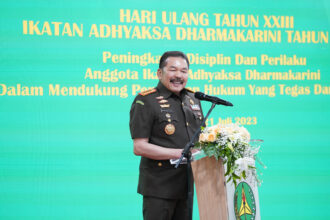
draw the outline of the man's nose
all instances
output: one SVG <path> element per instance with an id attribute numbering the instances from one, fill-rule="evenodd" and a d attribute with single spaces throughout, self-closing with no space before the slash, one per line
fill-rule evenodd
<path id="1" fill-rule="evenodd" d="M 175 71 L 175 77 L 181 78 L 182 76 L 182 72 L 180 70 L 176 70 L 178 71 Z"/>

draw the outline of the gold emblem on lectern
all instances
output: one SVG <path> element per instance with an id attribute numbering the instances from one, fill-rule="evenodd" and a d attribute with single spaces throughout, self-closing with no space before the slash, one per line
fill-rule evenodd
<path id="1" fill-rule="evenodd" d="M 239 183 L 235 190 L 234 197 L 234 207 L 235 211 L 236 219 L 245 219 L 254 220 L 256 215 L 256 205 L 252 189 L 251 188 L 246 182 L 243 182 Z"/>

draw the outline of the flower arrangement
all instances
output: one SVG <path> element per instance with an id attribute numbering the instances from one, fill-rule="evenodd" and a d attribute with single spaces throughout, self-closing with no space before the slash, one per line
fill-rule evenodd
<path id="1" fill-rule="evenodd" d="M 213 156 L 217 159 L 221 158 L 226 166 L 226 171 L 225 175 L 227 178 L 227 182 L 232 180 L 236 187 L 238 181 L 242 179 L 252 178 L 253 183 L 255 180 L 260 186 L 261 182 L 257 175 L 255 163 L 256 159 L 261 165 L 265 167 L 257 157 L 258 152 L 260 147 L 260 142 L 254 142 L 254 145 L 250 140 L 250 134 L 247 129 L 240 125 L 231 123 L 232 124 L 218 124 L 210 127 L 202 128 L 202 133 L 200 134 L 199 141 L 195 146 L 196 146 L 202 149 L 206 155 L 210 157 Z"/>

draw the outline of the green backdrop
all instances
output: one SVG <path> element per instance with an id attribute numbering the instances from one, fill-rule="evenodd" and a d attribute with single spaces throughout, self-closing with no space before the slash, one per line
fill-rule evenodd
<path id="1" fill-rule="evenodd" d="M 143 71 L 157 71 L 157 61 L 142 65 L 142 55 L 156 57 L 168 50 L 181 50 L 187 53 L 201 56 L 200 63 L 192 63 L 188 86 L 235 103 L 233 108 L 218 106 L 211 115 L 214 123 L 226 119 L 243 123 L 251 133 L 251 137 L 265 140 L 259 156 L 267 166 L 262 175 L 263 183 L 259 190 L 261 219 L 329 219 L 330 195 L 330 123 L 329 113 L 330 73 L 328 36 L 330 17 L 330 4 L 327 0 L 261 1 L 257 0 L 247 1 L 208 0 L 183 2 L 177 1 L 92 1 L 80 0 L 34 1 L 1 1 L 0 26 L 1 48 L 0 57 L 0 219 L 142 219 L 142 197 L 136 193 L 138 174 L 139 157 L 133 155 L 132 144 L 128 127 L 130 106 L 134 98 L 133 86 L 154 87 L 158 79 L 143 79 Z M 66 89 L 82 89 L 86 87 L 108 87 L 111 92 L 107 95 L 66 95 Z M 85 76 L 89 69 L 93 71 L 112 71 L 112 81 Z M 230 57 L 232 63 L 203 64 L 203 58 L 218 56 Z M 246 79 L 246 70 L 265 72 L 269 79 Z M 277 57 L 278 65 L 261 64 L 261 55 Z M 241 66 L 234 62 L 237 54 L 247 57 L 256 57 L 257 63 L 253 64 L 253 58 L 246 58 Z M 110 59 L 103 63 L 103 52 L 110 52 L 112 56 L 121 55 L 122 60 Z M 286 65 L 293 56 L 304 59 L 306 63 Z M 51 95 L 49 85 L 60 86 L 59 95 Z M 219 78 L 210 80 L 202 71 L 216 74 Z M 197 32 L 189 37 L 180 34 L 178 30 L 187 32 L 191 30 Z M 166 25 L 162 20 L 162 12 L 172 19 Z M 223 72 L 235 72 L 236 79 L 227 78 Z M 260 92 L 251 94 L 249 86 L 260 87 Z M 219 92 L 204 91 L 210 86 L 218 88 Z M 195 200 L 194 219 L 198 219 L 197 201 Z M 269 38 L 269 34 L 277 34 L 276 42 Z M 209 103 L 203 103 L 204 113 L 210 107 Z M 105 31 L 103 38 L 99 28 L 102 23 Z M 236 89 L 234 94 L 229 92 L 229 87 Z M 308 71 L 319 74 L 299 74 Z M 218 27 L 214 16 L 220 18 Z M 150 13 L 151 17 L 141 17 Z M 124 89 L 118 94 L 116 89 Z M 127 14 L 121 15 L 121 9 Z M 294 73 L 286 75 L 289 70 Z M 258 23 L 252 22 L 253 17 Z"/>

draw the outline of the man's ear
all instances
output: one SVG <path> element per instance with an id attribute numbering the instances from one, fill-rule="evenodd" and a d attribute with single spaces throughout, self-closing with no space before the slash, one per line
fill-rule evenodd
<path id="1" fill-rule="evenodd" d="M 157 75 L 158 79 L 161 79 L 162 74 L 162 70 L 159 68 L 157 71 Z"/>

